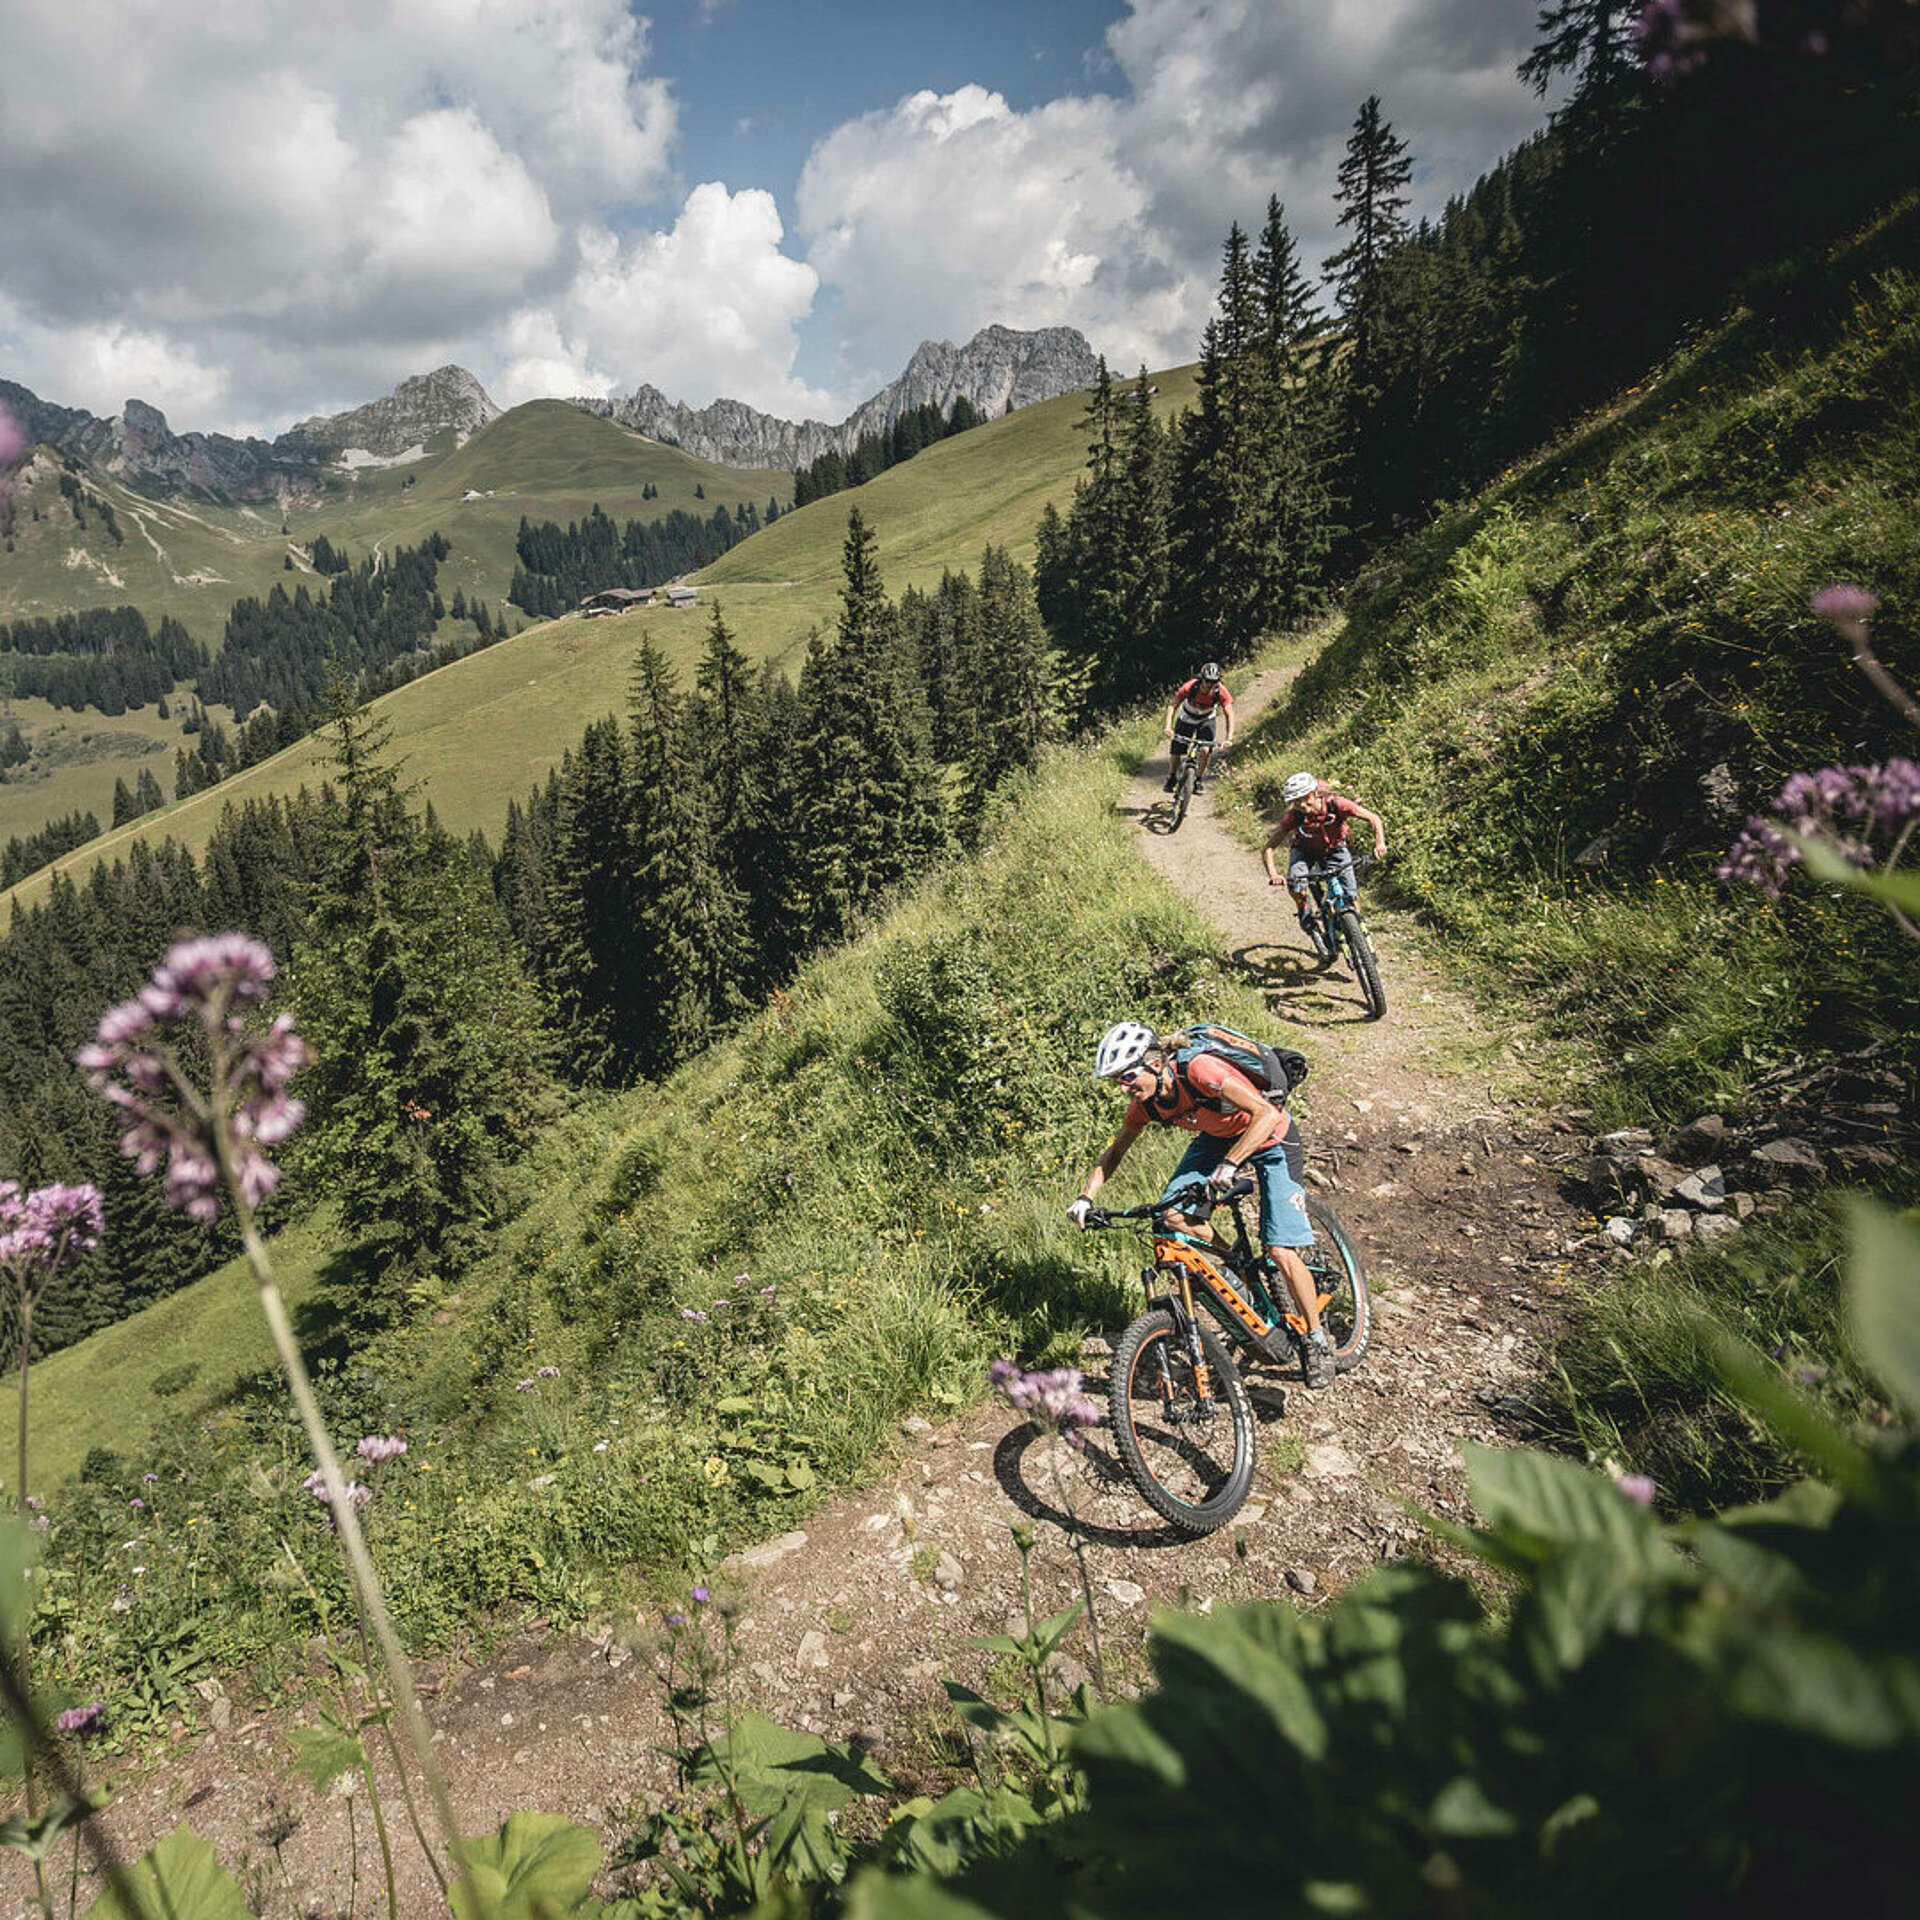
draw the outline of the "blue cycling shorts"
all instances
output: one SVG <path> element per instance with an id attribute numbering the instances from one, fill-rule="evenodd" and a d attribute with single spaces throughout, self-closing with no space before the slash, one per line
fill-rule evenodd
<path id="1" fill-rule="evenodd" d="M 1299 1174 L 1304 1158 L 1297 1121 L 1286 1139 L 1251 1156 L 1245 1161 L 1245 1170 L 1257 1178 L 1260 1203 L 1260 1241 L 1264 1247 L 1305 1248 L 1314 1244 L 1314 1235 Z M 1234 1141 L 1220 1136 L 1196 1133 L 1170 1178 L 1157 1206 L 1173 1203 L 1180 1193 L 1208 1175 L 1225 1156 Z"/>

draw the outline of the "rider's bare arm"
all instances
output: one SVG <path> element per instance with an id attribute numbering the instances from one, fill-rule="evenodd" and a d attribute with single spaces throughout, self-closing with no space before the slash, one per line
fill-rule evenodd
<path id="1" fill-rule="evenodd" d="M 1241 1081 L 1236 1084 L 1237 1076 L 1223 1081 L 1219 1097 L 1253 1117 L 1249 1125 L 1233 1142 L 1223 1157 L 1226 1162 L 1236 1167 L 1279 1137 L 1286 1125 L 1283 1111 L 1265 1098 L 1249 1084 Z"/>
<path id="2" fill-rule="evenodd" d="M 1368 823 L 1373 829 L 1375 845 L 1374 856 L 1377 860 L 1385 858 L 1387 849 L 1383 823 L 1379 815 L 1352 801 L 1355 817 Z"/>
<path id="3" fill-rule="evenodd" d="M 1141 1132 L 1140 1125 L 1124 1123 L 1089 1172 L 1081 1190 L 1081 1197 L 1091 1201 L 1096 1199 L 1106 1181 L 1117 1169 Z"/>
<path id="4" fill-rule="evenodd" d="M 1292 828 L 1278 827 L 1269 836 L 1263 845 L 1262 856 L 1265 869 L 1270 885 L 1282 885 L 1282 879 L 1275 857 L 1276 852 L 1288 846 L 1294 837 Z"/>

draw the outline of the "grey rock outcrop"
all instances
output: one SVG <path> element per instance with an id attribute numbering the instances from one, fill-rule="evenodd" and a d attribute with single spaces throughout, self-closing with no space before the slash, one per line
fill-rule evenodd
<path id="1" fill-rule="evenodd" d="M 991 325 L 960 348 L 948 342 L 922 342 L 902 374 L 838 424 L 787 421 L 724 398 L 698 410 L 670 401 L 655 386 L 643 385 L 622 399 L 575 399 L 577 406 L 698 456 L 726 465 L 788 469 L 804 466 L 828 451 L 852 452 L 865 434 L 885 432 L 905 413 L 930 403 L 946 413 L 961 396 L 988 418 L 1089 386 L 1097 376 L 1098 359 L 1076 329 L 1056 327 L 1023 332 Z"/>
<path id="2" fill-rule="evenodd" d="M 424 446 L 437 435 L 451 428 L 462 442 L 502 413 L 473 374 L 458 366 L 448 365 L 402 381 L 388 396 L 340 414 L 301 421 L 277 439 L 276 448 L 306 447 L 317 457 L 355 464 L 396 460 Z"/>
<path id="3" fill-rule="evenodd" d="M 0 381 L 0 400 L 19 418 L 29 437 L 135 490 L 164 497 L 178 495 L 222 504 L 276 501 L 318 490 L 333 465 L 374 464 L 404 454 L 450 426 L 463 437 L 500 413 L 473 375 L 453 366 L 403 381 L 390 396 L 340 415 L 308 420 L 271 441 L 195 432 L 175 433 L 162 412 L 139 399 L 128 399 L 120 415 L 107 419 L 45 402 L 15 383 Z"/>

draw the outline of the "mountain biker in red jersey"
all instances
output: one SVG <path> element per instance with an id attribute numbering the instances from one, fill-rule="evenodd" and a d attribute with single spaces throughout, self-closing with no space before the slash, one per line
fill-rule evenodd
<path id="1" fill-rule="evenodd" d="M 1201 791 L 1215 748 L 1214 725 L 1216 713 L 1225 717 L 1225 738 L 1218 743 L 1222 752 L 1231 746 L 1234 726 L 1232 697 L 1224 685 L 1220 665 L 1209 661 L 1175 692 L 1166 714 L 1164 736 L 1170 743 L 1169 771 L 1163 790 L 1171 793 L 1176 786 L 1182 759 L 1190 747 L 1198 747 L 1201 753 L 1194 791 Z"/>
<path id="2" fill-rule="evenodd" d="M 1306 1385 L 1317 1388 L 1329 1385 L 1335 1372 L 1332 1352 L 1320 1323 L 1317 1287 L 1296 1249 L 1314 1244 L 1303 1191 L 1291 1165 L 1288 1147 L 1298 1151 L 1298 1130 L 1290 1115 L 1219 1054 L 1197 1053 L 1183 1066 L 1146 1026 L 1124 1021 L 1107 1030 L 1097 1051 L 1093 1077 L 1111 1080 L 1131 1097 L 1120 1127 L 1086 1177 L 1080 1194 L 1066 1212 L 1081 1227 L 1103 1186 L 1149 1123 L 1180 1128 L 1194 1136 L 1161 1194 L 1162 1221 L 1168 1228 L 1211 1238 L 1210 1225 L 1181 1214 L 1178 1200 L 1199 1182 L 1221 1191 L 1245 1172 L 1257 1178 L 1260 1205 L 1260 1239 L 1270 1262 L 1283 1276 L 1308 1330 L 1303 1363 Z"/>
<path id="3" fill-rule="evenodd" d="M 1293 898 L 1301 928 L 1311 936 L 1314 914 L 1306 876 L 1310 866 L 1332 861 L 1344 868 L 1343 876 L 1350 890 L 1356 890 L 1351 851 L 1346 843 L 1352 820 L 1369 822 L 1373 830 L 1375 861 L 1386 858 L 1387 846 L 1382 819 L 1303 770 L 1288 777 L 1282 791 L 1285 810 L 1264 845 L 1262 856 L 1270 885 L 1281 885 L 1275 857 L 1277 849 L 1292 843 L 1285 882 Z"/>

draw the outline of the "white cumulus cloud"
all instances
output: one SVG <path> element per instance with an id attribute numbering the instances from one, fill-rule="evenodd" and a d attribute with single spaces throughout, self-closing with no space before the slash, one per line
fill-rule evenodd
<path id="1" fill-rule="evenodd" d="M 1416 212 L 1433 213 L 1542 118 L 1539 104 L 1513 71 L 1532 37 L 1537 0 L 1135 0 L 1106 36 L 1118 81 L 1112 92 L 1063 97 L 1020 112 L 982 86 L 916 93 L 833 131 L 813 149 L 802 178 L 797 208 L 809 259 L 840 295 L 843 340 L 850 367 L 893 370 L 924 336 L 963 338 L 985 323 L 1077 325 L 1119 367 L 1191 359 L 1212 303 L 1228 223 L 1258 228 L 1269 195 L 1279 195 L 1310 264 L 1337 245 L 1332 198 L 1336 168 L 1358 103 L 1374 91 L 1419 162 Z"/>

